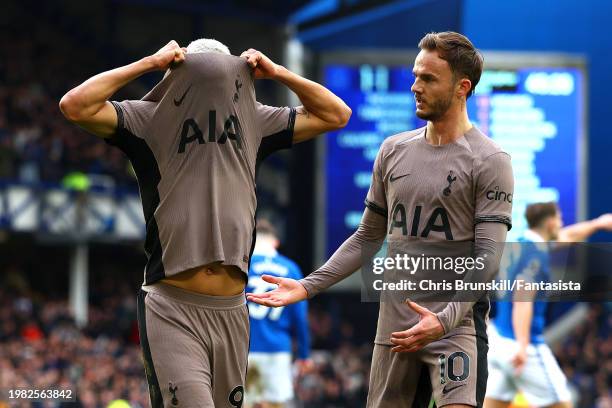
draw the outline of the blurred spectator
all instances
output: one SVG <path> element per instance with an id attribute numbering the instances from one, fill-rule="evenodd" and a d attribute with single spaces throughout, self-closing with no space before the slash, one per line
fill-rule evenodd
<path id="1" fill-rule="evenodd" d="M 593 304 L 586 319 L 581 325 L 574 329 L 573 334 L 562 343 L 552 349 L 568 379 L 576 387 L 579 398 L 578 407 L 610 407 L 612 383 L 612 340 L 609 335 L 612 324 L 612 318 L 610 313 L 612 306 L 612 303 Z"/>
<path id="2" fill-rule="evenodd" d="M 87 74 L 103 70 L 98 51 L 89 44 L 82 46 L 74 39 L 64 34 L 50 22 L 41 17 L 14 6 L 10 11 L 14 13 L 12 21 L 29 21 L 27 31 L 20 27 L 0 24 L 0 178 L 27 183 L 57 182 L 69 171 L 81 171 L 85 173 L 110 175 L 120 185 L 135 185 L 126 158 L 116 149 L 112 149 L 102 141 L 86 134 L 67 123 L 59 112 L 58 101 L 62 94 Z M 78 56 L 78 64 L 74 60 L 74 56 Z"/>
<path id="3" fill-rule="evenodd" d="M 134 295 L 127 300 L 123 288 L 107 295 L 102 306 L 90 306 L 90 323 L 83 331 L 74 326 L 67 302 L 47 300 L 41 303 L 0 291 L 0 389 L 5 390 L 18 387 L 33 389 L 61 389 L 72 390 L 81 407 L 105 407 L 114 400 L 121 398 L 129 402 L 131 408 L 148 407 L 148 389 L 145 382 L 138 344 L 133 340 L 131 323 L 135 321 Z M 17 406 L 27 406 L 21 403 Z"/>

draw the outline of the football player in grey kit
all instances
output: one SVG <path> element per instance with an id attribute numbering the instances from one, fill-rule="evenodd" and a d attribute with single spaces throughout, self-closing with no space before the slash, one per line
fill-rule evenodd
<path id="1" fill-rule="evenodd" d="M 263 278 L 280 286 L 276 290 L 260 295 L 247 294 L 247 299 L 269 306 L 280 306 L 313 296 L 357 270 L 361 265 L 364 248 L 381 244 L 385 238 L 391 244 L 403 243 L 408 250 L 450 243 L 475 243 L 469 255 L 486 260 L 486 274 L 492 274 L 499 266 L 501 246 L 511 225 L 513 178 L 509 155 L 469 122 L 465 101 L 473 92 L 482 72 L 483 58 L 466 36 L 452 32 L 428 33 L 419 43 L 420 51 L 414 63 L 414 82 L 411 88 L 416 100 L 416 115 L 428 121 L 425 127 L 388 137 L 382 144 L 375 161 L 371 185 L 365 201 L 365 210 L 359 227 L 321 268 L 300 281 L 271 277 Z M 454 301 L 458 298 L 420 304 L 413 302 L 381 301 L 371 372 L 367 407 L 402 407 L 427 406 L 432 395 L 436 405 L 449 407 L 482 406 L 487 382 L 487 342 L 485 324 L 489 309 L 489 299 L 484 294 L 473 301 Z M 490 194 L 499 190 L 506 194 Z"/>
<path id="2" fill-rule="evenodd" d="M 232 56 L 224 45 L 214 40 L 197 40 L 184 49 L 173 40 L 155 54 L 128 65 L 96 75 L 67 93 L 59 104 L 66 118 L 124 151 L 132 163 L 138 179 L 146 226 L 145 250 L 147 257 L 143 287 L 138 297 L 138 319 L 146 373 L 153 407 L 241 407 L 248 352 L 248 313 L 244 294 L 255 223 L 255 174 L 257 161 L 270 152 L 345 125 L 351 112 L 341 100 L 322 86 L 299 76 L 276 64 L 256 50 L 248 50 L 240 57 Z M 304 105 L 297 108 L 264 106 L 255 100 L 254 81 L 258 78 L 276 79 L 295 92 Z M 166 70 L 164 78 L 141 100 L 107 101 L 118 90 L 147 71 Z"/>

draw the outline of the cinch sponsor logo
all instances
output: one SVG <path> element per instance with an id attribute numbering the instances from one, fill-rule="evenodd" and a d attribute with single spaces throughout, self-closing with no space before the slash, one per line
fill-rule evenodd
<path id="1" fill-rule="evenodd" d="M 504 201 L 510 203 L 512 203 L 512 198 L 513 194 L 500 190 L 499 186 L 496 186 L 494 190 L 490 190 L 486 192 L 486 197 L 488 200 L 497 201 Z"/>

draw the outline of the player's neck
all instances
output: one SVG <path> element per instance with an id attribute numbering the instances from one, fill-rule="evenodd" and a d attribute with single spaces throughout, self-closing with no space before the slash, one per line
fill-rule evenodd
<path id="1" fill-rule="evenodd" d="M 468 131 L 473 127 L 469 119 L 464 105 L 462 108 L 457 111 L 453 111 L 453 108 L 449 109 L 443 117 L 438 120 L 427 122 L 427 129 L 426 138 L 428 143 L 434 145 L 442 145 L 454 142 L 463 136 Z"/>

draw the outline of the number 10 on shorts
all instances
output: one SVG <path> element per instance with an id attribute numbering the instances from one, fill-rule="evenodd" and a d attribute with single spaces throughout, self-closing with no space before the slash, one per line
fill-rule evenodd
<path id="1" fill-rule="evenodd" d="M 440 383 L 445 384 L 447 380 L 454 381 L 463 381 L 469 377 L 469 357 L 466 353 L 459 351 L 451 354 L 447 357 L 443 354 L 439 355 L 440 375 Z M 459 371 L 459 366 L 461 366 L 461 371 Z M 463 361 L 460 363 L 459 359 Z"/>

